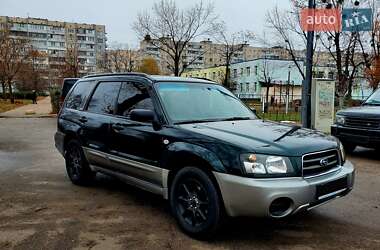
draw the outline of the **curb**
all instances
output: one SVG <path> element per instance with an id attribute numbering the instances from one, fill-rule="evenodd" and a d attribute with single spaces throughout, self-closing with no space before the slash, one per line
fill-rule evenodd
<path id="1" fill-rule="evenodd" d="M 41 115 L 23 115 L 19 116 L 5 115 L 1 115 L 0 113 L 0 118 L 56 118 L 57 116 L 57 114 Z"/>

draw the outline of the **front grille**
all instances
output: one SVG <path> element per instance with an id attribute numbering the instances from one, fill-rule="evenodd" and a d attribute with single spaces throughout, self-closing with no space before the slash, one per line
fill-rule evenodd
<path id="1" fill-rule="evenodd" d="M 350 117 L 346 117 L 345 121 L 345 125 L 349 127 L 361 128 L 368 129 L 368 128 L 373 129 L 380 129 L 380 119 L 366 118 L 360 118 Z"/>
<path id="2" fill-rule="evenodd" d="M 313 153 L 307 154 L 302 157 L 303 175 L 304 177 L 308 177 L 318 175 L 328 171 L 335 168 L 339 165 L 340 165 L 340 159 L 338 150 L 334 149 L 335 150 L 331 150 Z"/>

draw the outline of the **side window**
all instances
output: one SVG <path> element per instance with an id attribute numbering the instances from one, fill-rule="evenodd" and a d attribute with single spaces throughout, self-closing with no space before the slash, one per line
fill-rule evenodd
<path id="1" fill-rule="evenodd" d="M 128 117 L 131 110 L 136 109 L 143 109 L 154 110 L 153 104 L 150 96 L 147 89 L 144 85 L 140 83 L 130 82 L 123 82 L 118 99 L 117 115 L 124 116 Z"/>
<path id="2" fill-rule="evenodd" d="M 95 84 L 95 82 L 93 81 L 80 81 L 75 87 L 68 98 L 67 98 L 65 107 L 67 108 L 74 109 L 78 110 L 83 107 L 85 103 L 87 98 L 89 95 Z"/>
<path id="3" fill-rule="evenodd" d="M 113 114 L 115 106 L 116 100 L 120 87 L 120 82 L 101 82 L 97 87 L 89 103 L 87 110 L 91 112 L 102 114 Z"/>

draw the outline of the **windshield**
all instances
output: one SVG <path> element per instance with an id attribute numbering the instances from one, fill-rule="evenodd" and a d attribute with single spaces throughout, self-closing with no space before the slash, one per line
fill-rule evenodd
<path id="1" fill-rule="evenodd" d="M 380 105 L 380 89 L 379 89 L 371 95 L 364 104 L 367 105 Z"/>
<path id="2" fill-rule="evenodd" d="M 252 111 L 242 104 L 240 100 L 229 91 L 221 86 L 209 84 L 191 83 L 158 83 L 158 91 L 164 106 L 171 120 L 175 123 L 197 122 L 208 121 L 234 120 L 245 119 L 254 119 L 256 118 Z"/>

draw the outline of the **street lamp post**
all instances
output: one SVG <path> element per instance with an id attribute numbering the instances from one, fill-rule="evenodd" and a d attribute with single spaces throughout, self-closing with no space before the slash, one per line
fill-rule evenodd
<path id="1" fill-rule="evenodd" d="M 302 126 L 306 128 L 311 128 L 311 91 L 312 77 L 313 55 L 314 35 L 314 31 L 308 31 L 307 36 L 307 42 L 306 65 L 306 74 L 302 90 L 302 110 L 301 114 L 302 120 Z M 308 5 L 309 9 L 315 9 L 315 0 L 309 0 Z"/>

